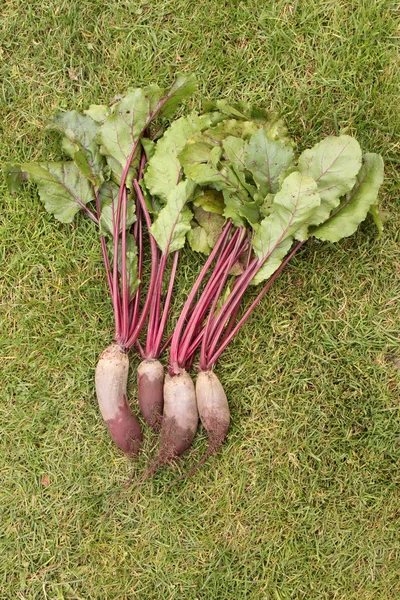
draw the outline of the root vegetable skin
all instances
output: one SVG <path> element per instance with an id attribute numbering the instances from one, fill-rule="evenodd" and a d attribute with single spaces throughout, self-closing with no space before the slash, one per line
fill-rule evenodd
<path id="1" fill-rule="evenodd" d="M 208 434 L 208 449 L 198 462 L 187 472 L 178 477 L 169 485 L 167 490 L 181 480 L 192 475 L 212 455 L 221 447 L 226 437 L 230 422 L 230 416 L 228 403 L 226 395 L 220 382 L 216 375 L 209 370 L 199 372 L 196 382 L 196 394 L 197 406 L 201 421 Z"/>
<path id="2" fill-rule="evenodd" d="M 152 427 L 154 431 L 159 431 L 162 421 L 163 405 L 164 369 L 162 365 L 158 360 L 152 359 L 147 359 L 141 362 L 137 370 L 138 386 L 138 394 L 139 406 L 142 414 L 147 423 Z"/>
<path id="3" fill-rule="evenodd" d="M 129 456 L 136 455 L 139 451 L 142 441 L 142 433 L 138 420 L 128 405 L 126 392 L 129 366 L 129 360 L 127 354 L 123 352 L 117 344 L 111 344 L 101 355 L 96 368 L 95 381 L 97 398 L 101 414 L 112 439 L 119 448 Z"/>
<path id="4" fill-rule="evenodd" d="M 208 370 L 199 372 L 196 382 L 196 393 L 197 405 L 201 421 L 208 434 L 209 442 L 209 455 L 220 447 L 225 439 L 230 423 L 230 413 L 227 398 L 223 388 L 218 378 L 213 371 Z"/>
<path id="5" fill-rule="evenodd" d="M 195 388 L 192 379 L 185 369 L 179 369 L 179 374 L 171 375 L 167 374 L 165 378 L 164 391 L 164 413 L 162 423 L 159 457 L 161 462 L 165 462 L 181 454 L 190 447 L 192 441 L 196 433 L 198 424 L 198 414 L 196 400 Z"/>

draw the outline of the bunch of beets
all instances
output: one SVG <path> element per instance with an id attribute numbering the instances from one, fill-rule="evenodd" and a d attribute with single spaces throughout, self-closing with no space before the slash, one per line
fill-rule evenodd
<path id="1" fill-rule="evenodd" d="M 144 419 L 160 436 L 159 453 L 152 470 L 182 454 L 191 444 L 197 430 L 199 416 L 208 435 L 209 447 L 200 464 L 224 442 L 230 423 L 228 403 L 222 386 L 213 369 L 218 359 L 285 266 L 310 237 L 335 242 L 353 233 L 370 212 L 380 230 L 381 225 L 377 208 L 378 191 L 383 179 L 383 160 L 377 153 L 363 154 L 357 140 L 347 135 L 329 136 L 299 154 L 279 117 L 244 103 L 228 104 L 225 100 L 204 103 L 202 114 L 194 112 L 171 121 L 179 105 L 197 90 L 194 76 L 179 76 L 168 91 L 155 85 L 131 90 L 112 106 L 94 105 L 82 113 L 75 111 L 57 112 L 46 127 L 60 136 L 62 151 L 67 158 L 59 162 L 12 164 L 5 167 L 9 189 L 15 192 L 26 179 L 35 184 L 46 210 L 63 223 L 70 223 L 79 211 L 92 220 L 98 231 L 115 321 L 115 341 L 102 352 L 95 373 L 96 391 L 100 410 L 112 439 L 128 456 L 136 455 L 142 443 L 141 425 L 127 402 L 128 352 L 134 347 L 143 359 L 138 368 L 138 403 Z M 187 243 L 197 264 L 204 255 L 203 265 L 181 310 L 172 334 L 165 340 L 180 252 Z M 249 306 L 242 302 L 249 286 L 259 286 L 261 290 Z M 195 386 L 189 372 L 197 356 L 198 373 Z M 167 374 L 159 358 L 168 348 L 169 352 Z"/>

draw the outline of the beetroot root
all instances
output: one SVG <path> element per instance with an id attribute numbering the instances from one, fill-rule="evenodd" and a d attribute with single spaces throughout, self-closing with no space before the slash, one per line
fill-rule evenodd
<path id="1" fill-rule="evenodd" d="M 222 386 L 217 376 L 211 370 L 199 372 L 196 382 L 196 391 L 197 405 L 201 421 L 208 434 L 209 444 L 209 454 L 219 449 L 225 440 L 230 423 L 230 413 L 227 398 Z"/>
<path id="2" fill-rule="evenodd" d="M 153 359 L 146 359 L 141 362 L 137 370 L 138 384 L 138 397 L 140 410 L 145 420 L 152 428 L 156 432 L 160 430 L 162 419 L 163 405 L 164 369 L 160 361 Z"/>
<path id="3" fill-rule="evenodd" d="M 218 450 L 225 440 L 230 423 L 230 415 L 228 403 L 226 395 L 220 382 L 216 375 L 210 370 L 199 372 L 196 382 L 196 392 L 197 406 L 201 421 L 208 434 L 208 448 L 206 452 L 202 457 L 188 472 L 181 475 L 170 484 L 167 489 L 184 478 L 191 476 L 200 466 L 204 464 L 209 457 Z"/>
<path id="4" fill-rule="evenodd" d="M 190 447 L 197 430 L 198 422 L 198 415 L 195 390 L 193 382 L 190 376 L 185 369 L 179 369 L 179 374 L 175 375 L 166 374 L 164 388 L 164 413 L 162 423 L 159 458 L 163 463 L 181 454 Z"/>
<path id="5" fill-rule="evenodd" d="M 95 378 L 97 399 L 103 419 L 112 439 L 121 450 L 130 457 L 138 453 L 142 442 L 142 433 L 138 420 L 130 408 L 127 401 L 127 384 L 129 364 L 128 356 L 117 344 L 113 343 L 104 350 L 97 364 Z"/>

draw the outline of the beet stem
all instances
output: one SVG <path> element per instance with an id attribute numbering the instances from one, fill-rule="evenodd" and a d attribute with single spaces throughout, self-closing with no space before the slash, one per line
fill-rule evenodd
<path id="1" fill-rule="evenodd" d="M 216 352 L 212 355 L 207 364 L 207 369 L 211 369 L 227 346 L 242 326 L 247 320 L 260 301 L 287 264 L 296 253 L 304 244 L 306 240 L 298 243 L 292 251 L 281 264 L 270 278 L 265 286 L 262 290 L 230 333 L 224 340 Z"/>
<path id="2" fill-rule="evenodd" d="M 221 246 L 227 237 L 232 226 L 232 225 L 229 221 L 224 228 L 222 233 L 204 265 L 186 301 L 175 328 L 171 342 L 170 355 L 170 364 L 174 371 L 177 372 L 178 364 L 178 351 L 179 341 L 182 331 L 193 301 L 210 266 Z"/>
<path id="3" fill-rule="evenodd" d="M 172 296 L 178 262 L 179 254 L 179 250 L 174 253 L 172 268 L 169 283 L 166 299 L 164 305 L 163 312 L 157 335 L 154 343 L 153 350 L 155 358 L 160 356 L 160 349 L 166 323 L 169 312 Z"/>
<path id="4" fill-rule="evenodd" d="M 213 300 L 210 310 L 209 317 L 208 317 L 202 341 L 200 359 L 200 366 L 202 370 L 206 370 L 206 357 L 207 345 L 211 326 L 214 313 L 224 286 L 229 275 L 229 273 L 233 265 L 237 260 L 237 252 L 241 247 L 243 240 L 243 234 L 242 236 L 238 236 L 237 241 L 225 268 L 221 279 Z"/>
<path id="5" fill-rule="evenodd" d="M 133 323 L 130 328 L 129 335 L 126 345 L 129 348 L 135 343 L 138 338 L 146 320 L 150 306 L 153 299 L 154 290 L 156 283 L 158 260 L 158 252 L 156 243 L 150 231 L 151 225 L 150 217 L 141 189 L 136 179 L 133 182 L 133 183 L 137 196 L 139 199 L 146 223 L 149 235 L 151 250 L 151 270 L 149 286 L 144 306 L 140 317 L 137 323 Z"/>
<path id="6" fill-rule="evenodd" d="M 217 285 L 220 278 L 224 276 L 226 270 L 225 257 L 227 257 L 228 265 L 238 239 L 243 231 L 243 227 L 236 230 L 226 247 L 221 248 L 221 253 L 211 274 L 208 282 L 194 308 L 193 314 L 188 322 L 184 333 L 181 340 L 178 355 L 178 365 L 185 364 L 187 357 L 187 352 L 197 327 L 202 321 L 214 296 L 211 293 L 211 287 Z M 217 280 L 217 284 L 213 283 Z"/>

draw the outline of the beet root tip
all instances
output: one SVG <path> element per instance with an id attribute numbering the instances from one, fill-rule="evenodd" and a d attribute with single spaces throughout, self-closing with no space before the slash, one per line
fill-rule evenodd
<path id="1" fill-rule="evenodd" d="M 141 412 L 145 420 L 155 432 L 159 431 L 161 427 L 164 400 L 163 398 L 164 376 L 164 369 L 162 364 L 157 359 L 145 359 L 140 364 L 137 370 L 138 390 L 138 399 Z"/>
<path id="2" fill-rule="evenodd" d="M 218 450 L 225 440 L 230 424 L 230 413 L 227 398 L 223 388 L 217 376 L 211 371 L 200 371 L 196 381 L 196 393 L 197 405 L 201 421 L 208 434 L 209 446 L 210 452 Z"/>
<path id="3" fill-rule="evenodd" d="M 96 368 L 95 379 L 97 400 L 103 419 L 113 441 L 127 456 L 133 456 L 138 453 L 142 442 L 142 434 L 139 422 L 129 406 L 127 400 L 127 384 L 129 365 L 128 355 L 116 344 L 111 344 L 101 355 Z"/>
<path id="4" fill-rule="evenodd" d="M 194 384 L 190 376 L 185 369 L 180 369 L 179 374 L 172 376 L 167 374 L 165 378 L 164 391 L 164 413 L 162 423 L 159 457 L 163 462 L 167 462 L 175 457 L 180 455 L 189 448 L 197 431 L 198 421 L 198 416 Z"/>

